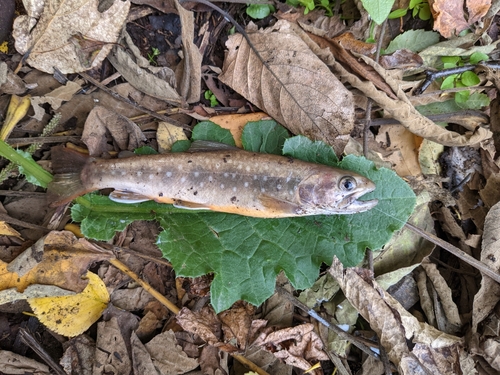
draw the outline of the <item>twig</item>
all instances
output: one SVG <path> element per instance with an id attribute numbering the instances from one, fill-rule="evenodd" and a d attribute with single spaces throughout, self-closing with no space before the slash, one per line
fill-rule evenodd
<path id="1" fill-rule="evenodd" d="M 407 222 L 405 225 L 407 228 L 418 234 L 424 238 L 432 242 L 438 246 L 454 255 L 480 271 L 487 276 L 491 278 L 498 283 L 500 283 L 500 274 L 494 270 L 490 268 L 482 262 L 477 260 L 463 251 L 457 247 L 441 239 L 436 236 L 417 227 Z"/>
<path id="2" fill-rule="evenodd" d="M 10 224 L 16 225 L 25 228 L 29 229 L 40 230 L 44 232 L 50 232 L 50 230 L 42 226 L 37 225 L 26 222 L 13 218 L 10 216 L 6 214 L 0 213 L 0 221 L 4 221 Z"/>
<path id="3" fill-rule="evenodd" d="M 23 328 L 20 328 L 18 333 L 21 341 L 27 346 L 31 348 L 39 357 L 43 359 L 46 364 L 58 375 L 66 375 L 66 373 L 62 367 L 52 358 L 38 342 L 33 336 L 30 332 Z"/>

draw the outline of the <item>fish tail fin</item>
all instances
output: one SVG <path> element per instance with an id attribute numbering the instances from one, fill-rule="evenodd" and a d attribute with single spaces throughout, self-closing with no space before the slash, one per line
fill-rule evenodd
<path id="1" fill-rule="evenodd" d="M 81 179 L 81 172 L 88 162 L 90 157 L 86 155 L 62 146 L 52 147 L 51 153 L 52 155 L 52 167 L 54 174 L 54 179 L 49 183 L 48 188 L 49 199 L 51 208 L 67 203 L 80 196 L 91 191 L 83 183 Z"/>

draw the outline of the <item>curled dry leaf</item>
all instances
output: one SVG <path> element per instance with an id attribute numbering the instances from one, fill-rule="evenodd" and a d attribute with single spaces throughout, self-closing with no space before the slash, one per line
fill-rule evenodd
<path id="1" fill-rule="evenodd" d="M 329 272 L 338 282 L 346 297 L 367 321 L 380 338 L 380 342 L 386 350 L 391 361 L 398 366 L 401 374 L 424 374 L 428 373 L 444 375 L 457 374 L 457 366 L 466 355 L 461 347 L 463 341 L 457 337 L 444 333 L 427 324 L 419 322 L 416 318 L 407 311 L 373 279 L 367 270 L 354 268 L 344 268 L 338 259 L 335 257 Z"/>
<path id="2" fill-rule="evenodd" d="M 490 210 L 486 216 L 485 222 L 481 255 L 481 261 L 485 263 L 489 268 L 498 271 L 500 270 L 500 242 L 499 238 L 500 228 L 500 203 L 496 203 Z M 490 315 L 500 299 L 500 285 L 487 276 L 483 275 L 480 289 L 474 298 L 472 319 L 473 321 L 472 329 L 474 333 L 477 332 L 478 326 L 488 315 Z"/>
<path id="3" fill-rule="evenodd" d="M 353 128 L 354 108 L 351 94 L 331 72 L 327 67 L 291 29 L 289 22 L 280 20 L 271 28 L 257 32 L 254 27 L 247 31 L 250 39 L 266 64 L 257 56 L 241 34 L 232 35 L 226 44 L 229 50 L 224 61 L 223 72 L 219 79 L 264 111 L 295 134 L 303 134 L 315 140 L 321 140 L 335 147 L 337 152 L 341 151 L 342 145 L 335 144 L 336 140 L 348 135 Z"/>
<path id="4" fill-rule="evenodd" d="M 101 13 L 98 9 L 99 0 L 44 0 L 46 1 L 28 1 L 27 11 L 28 15 L 20 16 L 15 20 L 13 34 L 17 51 L 23 54 L 29 52 L 27 63 L 42 71 L 52 74 L 55 67 L 63 73 L 71 73 L 84 71 L 95 67 L 102 62 L 116 42 L 127 16 L 130 5 L 129 1 L 115 0 L 110 8 Z"/>

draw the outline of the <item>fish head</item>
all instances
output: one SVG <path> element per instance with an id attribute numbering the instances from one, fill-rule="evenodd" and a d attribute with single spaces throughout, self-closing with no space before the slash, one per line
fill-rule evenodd
<path id="1" fill-rule="evenodd" d="M 341 170 L 334 170 L 320 171 L 311 175 L 299 183 L 297 191 L 300 207 L 304 210 L 304 214 L 349 214 L 363 212 L 372 208 L 379 202 L 375 200 L 360 201 L 359 198 L 366 194 L 375 190 L 376 186 L 372 181 L 365 177 L 349 171 Z"/>

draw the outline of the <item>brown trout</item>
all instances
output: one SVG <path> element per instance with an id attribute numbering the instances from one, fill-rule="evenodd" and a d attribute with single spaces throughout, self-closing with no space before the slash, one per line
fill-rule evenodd
<path id="1" fill-rule="evenodd" d="M 361 201 L 356 199 L 375 189 L 375 184 L 367 178 L 353 172 L 298 160 L 283 156 L 250 152 L 232 148 L 213 151 L 175 153 L 159 155 L 137 156 L 120 159 L 100 159 L 87 156 L 63 147 L 54 147 L 52 151 L 52 160 L 55 177 L 48 190 L 57 197 L 52 206 L 66 203 L 83 194 L 104 188 L 115 188 L 109 197 L 118 202 L 135 203 L 149 200 L 173 204 L 177 207 L 189 209 L 202 209 L 262 218 L 276 218 L 314 215 L 351 214 L 369 210 L 377 204 L 377 200 Z"/>

